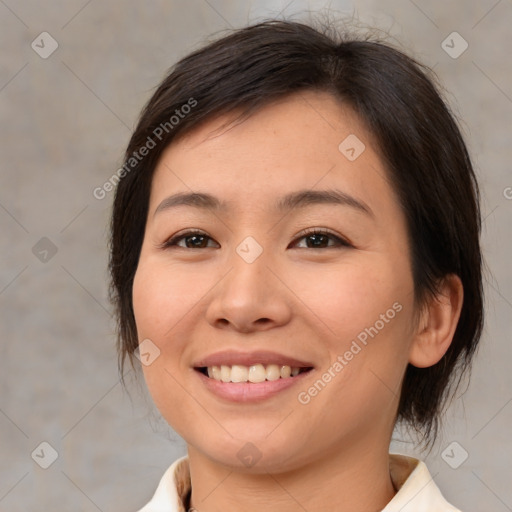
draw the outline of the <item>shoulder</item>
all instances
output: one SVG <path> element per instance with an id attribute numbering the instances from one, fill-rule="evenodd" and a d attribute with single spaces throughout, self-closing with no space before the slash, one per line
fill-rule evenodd
<path id="1" fill-rule="evenodd" d="M 390 456 L 390 475 L 397 491 L 394 497 L 381 512 L 430 512 L 434 510 L 437 512 L 462 512 L 446 501 L 430 473 L 425 463 L 418 459 L 400 454 L 392 453 Z"/>
<path id="2" fill-rule="evenodd" d="M 137 512 L 186 512 L 185 502 L 186 503 L 190 489 L 190 476 L 187 456 L 183 456 L 171 464 L 162 477 L 152 498 L 149 503 Z"/>

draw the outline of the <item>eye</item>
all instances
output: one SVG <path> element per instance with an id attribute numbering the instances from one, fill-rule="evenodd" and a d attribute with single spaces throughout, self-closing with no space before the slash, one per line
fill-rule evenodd
<path id="1" fill-rule="evenodd" d="M 218 243 L 216 242 L 205 233 L 200 231 L 189 231 L 176 235 L 165 242 L 159 247 L 164 248 L 177 247 L 189 249 L 200 249 L 212 247 L 220 247 Z"/>
<path id="2" fill-rule="evenodd" d="M 291 243 L 297 248 L 320 249 L 339 247 L 353 247 L 349 242 L 337 235 L 325 229 L 313 229 L 302 232 L 295 240 L 300 242 Z M 177 234 L 159 246 L 164 249 L 172 247 L 178 247 L 188 249 L 199 249 L 215 247 L 221 246 L 205 233 L 201 231 L 195 230 Z"/>
<path id="3" fill-rule="evenodd" d="M 293 244 L 298 248 L 321 249 L 339 247 L 353 247 L 348 241 L 329 231 L 324 229 L 312 229 L 299 234 L 300 236 L 295 239 L 301 241 Z"/>

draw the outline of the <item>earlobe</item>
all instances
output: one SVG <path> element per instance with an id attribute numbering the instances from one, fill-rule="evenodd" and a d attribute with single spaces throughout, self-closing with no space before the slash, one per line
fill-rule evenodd
<path id="1" fill-rule="evenodd" d="M 443 279 L 437 295 L 431 299 L 422 312 L 418 327 L 410 348 L 409 363 L 414 366 L 421 368 L 431 367 L 439 361 L 450 347 L 459 319 L 463 301 L 463 286 L 459 277 L 454 274 L 449 274 Z"/>

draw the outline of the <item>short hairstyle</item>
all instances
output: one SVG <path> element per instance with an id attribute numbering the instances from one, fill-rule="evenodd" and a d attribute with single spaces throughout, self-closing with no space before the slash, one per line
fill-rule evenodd
<path id="1" fill-rule="evenodd" d="M 214 117 L 231 112 L 241 120 L 272 102 L 301 91 L 325 91 L 354 110 L 377 142 L 377 149 L 406 219 L 414 284 L 415 305 L 419 307 L 435 295 L 443 278 L 452 273 L 460 277 L 464 290 L 462 310 L 451 345 L 438 363 L 428 368 L 407 367 L 402 385 L 396 420 L 413 427 L 428 442 L 436 439 L 442 408 L 469 368 L 483 328 L 482 258 L 479 239 L 481 226 L 478 185 L 462 135 L 452 114 L 440 95 L 432 71 L 401 51 L 371 35 L 353 37 L 325 26 L 319 28 L 299 22 L 271 20 L 236 30 L 186 56 L 173 67 L 145 106 L 127 148 L 112 211 L 109 268 L 111 276 L 110 297 L 115 309 L 118 326 L 119 368 L 122 376 L 126 355 L 134 368 L 133 352 L 139 346 L 132 302 L 132 288 L 143 240 L 153 173 L 164 149 L 179 137 Z M 149 146 L 149 140 L 156 144 L 141 157 L 141 148 Z"/>

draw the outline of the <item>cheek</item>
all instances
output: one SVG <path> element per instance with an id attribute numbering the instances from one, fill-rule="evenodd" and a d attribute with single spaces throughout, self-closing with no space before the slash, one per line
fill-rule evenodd
<path id="1" fill-rule="evenodd" d="M 391 309 L 384 320 L 394 316 L 393 303 L 398 302 L 403 305 L 412 292 L 412 281 L 407 271 L 397 273 L 397 268 L 407 268 L 406 261 L 403 266 L 393 263 L 376 254 L 366 254 L 345 262 L 338 265 L 315 265 L 301 269 L 300 273 L 290 273 L 287 279 L 292 289 L 305 306 L 304 311 L 333 344 L 338 339 L 341 349 L 346 341 L 354 338 L 361 332 L 378 322 L 378 328 L 382 323 L 381 316 Z"/>
<path id="2" fill-rule="evenodd" d="M 398 406 L 401 382 L 407 363 L 408 325 L 406 305 L 398 300 L 382 310 L 383 317 L 373 315 L 371 311 L 362 316 L 360 312 L 357 320 L 352 319 L 350 324 L 337 329 L 336 336 L 332 335 L 328 338 L 329 361 L 307 388 L 301 389 L 302 394 L 298 398 L 304 413 L 310 416 L 318 427 L 326 432 L 332 432 L 340 428 L 355 435 L 369 435 L 372 429 L 385 431 L 390 428 Z M 360 319 L 364 316 L 369 320 Z"/>
<path id="3" fill-rule="evenodd" d="M 208 289 L 208 283 L 201 279 L 200 273 L 180 271 L 157 259 L 149 257 L 140 261 L 134 280 L 133 289 L 133 305 L 139 340 L 146 338 L 155 338 L 164 350 L 168 350 L 168 341 L 182 322 L 195 308 Z"/>
<path id="4" fill-rule="evenodd" d="M 159 349 L 159 355 L 150 364 L 141 366 L 148 389 L 156 406 L 168 422 L 176 428 L 179 434 L 184 434 L 179 427 L 183 421 L 192 421 L 184 411 L 190 411 L 190 397 L 179 383 L 183 380 L 179 373 L 179 366 L 187 345 L 183 330 L 190 330 L 189 315 L 203 294 L 196 286 L 200 286 L 192 273 L 185 278 L 183 274 L 172 270 L 164 263 L 153 258 L 142 255 L 134 278 L 132 300 L 139 342 L 148 338 Z"/>
<path id="5" fill-rule="evenodd" d="M 172 396 L 175 406 L 179 400 L 179 394 L 176 389 L 172 377 L 176 373 L 175 369 L 181 358 L 182 348 L 175 333 L 180 324 L 179 320 L 185 316 L 190 293 L 184 293 L 183 284 L 175 279 L 170 279 L 160 264 L 142 256 L 134 279 L 132 297 L 135 320 L 139 343 L 149 339 L 154 350 L 158 355 L 149 365 L 141 364 L 147 386 L 156 404 L 160 408 L 161 395 Z M 166 390 L 173 390 L 167 394 Z"/>
<path id="6" fill-rule="evenodd" d="M 189 368 L 186 362 L 190 360 L 190 340 L 195 337 L 194 331 L 200 328 L 209 291 L 215 283 L 215 276 L 214 272 L 196 271 L 175 264 L 171 265 L 162 258 L 142 255 L 134 278 L 132 298 L 135 320 L 139 342 L 148 338 L 159 350 L 159 356 L 149 365 L 142 367 L 147 384 L 156 404 L 160 408 L 160 395 L 166 395 L 165 404 L 171 399 L 174 407 L 182 399 L 186 403 L 187 396 L 181 397 L 181 388 L 172 376 L 184 375 Z"/>
<path id="7" fill-rule="evenodd" d="M 412 279 L 407 271 L 397 272 L 401 267 L 407 269 L 406 262 L 402 265 L 378 258 L 374 255 L 368 255 L 364 261 L 323 269 L 319 265 L 309 274 L 301 271 L 301 279 L 293 282 L 297 295 L 306 306 L 303 313 L 310 318 L 310 325 L 319 335 L 329 356 L 322 370 L 317 388 L 323 390 L 323 385 L 330 390 L 316 400 L 322 411 L 338 411 L 341 416 L 363 409 L 370 415 L 381 409 L 384 403 L 392 402 L 407 362 L 408 347 L 411 337 L 410 327 L 413 309 Z M 336 403 L 344 403 L 343 410 L 338 410 Z M 317 391 L 311 390 L 314 397 Z"/>
<path id="8" fill-rule="evenodd" d="M 163 329 L 164 327 L 163 317 L 169 303 L 170 299 L 174 294 L 170 290 L 164 291 L 168 283 L 162 282 L 162 276 L 157 267 L 156 267 L 141 257 L 134 279 L 132 296 L 134 313 L 139 339 L 150 338 Z"/>

